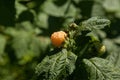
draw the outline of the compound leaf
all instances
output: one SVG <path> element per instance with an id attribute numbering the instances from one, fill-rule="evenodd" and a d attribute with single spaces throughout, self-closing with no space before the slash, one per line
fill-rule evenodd
<path id="1" fill-rule="evenodd" d="M 110 25 L 110 21 L 107 19 L 102 18 L 98 17 L 93 17 L 87 20 L 82 22 L 80 26 L 81 30 L 84 31 L 91 31 L 97 29 L 102 29 L 106 26 L 109 26 Z"/>
<path id="2" fill-rule="evenodd" d="M 98 57 L 94 58 L 89 59 L 91 60 L 85 59 L 83 60 L 84 64 L 85 67 L 87 72 L 88 72 L 88 76 L 89 80 L 119 80 L 120 78 L 120 69 L 119 68 L 114 66 L 112 63 L 107 60 L 100 58 L 96 58 Z"/>
<path id="3" fill-rule="evenodd" d="M 41 63 L 38 64 L 36 68 L 36 72 L 40 77 L 41 75 L 40 80 L 61 80 L 68 76 L 68 75 L 72 73 L 75 68 L 75 64 L 74 66 L 77 56 L 71 52 L 68 51 L 64 49 L 62 51 L 54 55 L 50 56 L 46 56 Z"/>

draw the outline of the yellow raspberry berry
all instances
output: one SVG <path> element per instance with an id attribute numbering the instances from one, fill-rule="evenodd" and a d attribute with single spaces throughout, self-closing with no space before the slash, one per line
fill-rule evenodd
<path id="1" fill-rule="evenodd" d="M 63 31 L 56 31 L 58 32 L 54 32 L 51 36 L 51 38 L 52 44 L 56 47 L 60 47 L 65 40 L 67 36 L 67 34 Z"/>

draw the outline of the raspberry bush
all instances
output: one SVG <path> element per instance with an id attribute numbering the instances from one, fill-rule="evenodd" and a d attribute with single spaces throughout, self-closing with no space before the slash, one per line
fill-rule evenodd
<path id="1" fill-rule="evenodd" d="M 120 0 L 0 0 L 0 80 L 81 80 L 119 80 L 120 78 L 120 20 Z M 52 37 L 50 36 L 55 33 L 60 31 L 65 32 L 65 35 L 60 35 L 60 37 Z"/>

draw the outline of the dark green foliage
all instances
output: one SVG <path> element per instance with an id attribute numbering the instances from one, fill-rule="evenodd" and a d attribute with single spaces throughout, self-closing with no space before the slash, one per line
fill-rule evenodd
<path id="1" fill-rule="evenodd" d="M 120 56 L 120 0 L 0 0 L 0 80 L 81 80 L 119 80 Z M 50 41 L 50 36 L 54 31 L 65 30 L 68 36 L 65 42 L 61 48 L 54 48 Z M 101 49 L 104 45 L 106 47 L 105 52 L 102 48 L 103 52 L 101 55 Z M 77 23 L 71 28 L 69 28 L 71 23 Z M 101 73 L 105 73 L 104 77 Z M 53 66 L 54 62 L 56 64 Z M 49 63 L 50 64 L 44 64 Z"/>
<path id="2" fill-rule="evenodd" d="M 83 62 L 86 69 L 88 73 L 88 79 L 91 80 L 119 80 L 120 78 L 120 69 L 119 68 L 114 66 L 112 63 L 107 60 L 99 58 L 91 58 L 90 60 L 84 59 Z"/>
<path id="3" fill-rule="evenodd" d="M 9 1 L 0 0 L 0 23 L 1 25 L 10 26 L 14 26 L 15 22 L 15 8 L 14 3 L 15 5 L 15 0 L 7 0 Z"/>
<path id="4" fill-rule="evenodd" d="M 117 75 L 117 80 L 119 77 L 119 71 L 114 74 L 112 73 L 114 73 L 111 67 L 109 68 L 110 65 L 106 65 L 107 62 L 104 62 L 104 58 L 102 61 L 102 58 L 98 58 L 97 62 L 92 64 L 92 61 L 91 63 L 88 61 L 86 60 L 88 59 L 92 60 L 92 57 L 99 57 L 105 53 L 105 48 L 103 44 L 98 41 L 94 39 L 91 39 L 95 36 L 86 35 L 91 31 L 94 29 L 101 29 L 105 27 L 110 25 L 110 21 L 106 19 L 100 19 L 96 17 L 94 17 L 80 23 L 85 23 L 81 25 L 83 26 L 82 27 L 75 24 L 71 24 L 70 28 L 68 30 L 68 38 L 64 44 L 65 44 L 61 51 L 59 52 L 57 52 L 51 56 L 47 56 L 37 65 L 36 70 L 36 75 L 38 75 L 39 80 L 73 80 L 77 80 L 81 77 L 83 79 L 94 80 L 115 79 L 114 76 Z M 95 69 L 99 67 L 95 67 L 98 66 L 101 65 L 100 69 L 106 66 L 109 69 L 107 70 L 105 71 L 101 70 L 100 73 L 99 70 Z M 110 72 L 111 75 L 104 75 L 106 74 L 108 70 L 112 71 Z M 88 31 L 87 34 L 84 34 L 82 33 L 87 31 L 86 30 Z M 83 77 L 82 75 L 86 75 L 85 74 L 87 75 Z M 85 26 L 88 25 L 91 24 L 90 26 Z M 82 64 L 82 60 L 84 61 Z M 98 71 L 97 73 L 94 71 Z M 54 48 L 53 52 L 55 50 Z M 84 68 L 81 67 L 85 66 L 84 67 Z M 80 33 L 82 34 L 77 34 Z M 85 70 L 80 70 L 83 69 Z M 107 78 L 105 77 L 107 76 Z M 99 28 L 96 28 L 97 27 Z M 96 78 L 97 77 L 99 78 Z"/>
<path id="5" fill-rule="evenodd" d="M 42 76 L 38 79 L 42 80 L 44 79 L 47 80 L 62 80 L 66 79 L 66 77 L 72 73 L 75 68 L 75 62 L 77 58 L 77 56 L 73 53 L 69 51 L 65 50 L 62 50 L 62 51 L 52 56 L 46 56 L 40 64 L 38 64 L 38 66 L 36 68 L 36 72 L 38 76 Z"/>

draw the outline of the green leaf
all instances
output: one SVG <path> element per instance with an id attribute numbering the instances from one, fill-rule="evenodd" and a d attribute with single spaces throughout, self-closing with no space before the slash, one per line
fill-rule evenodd
<path id="1" fill-rule="evenodd" d="M 9 27 L 4 31 L 6 34 L 10 35 L 10 38 L 13 39 L 9 42 L 13 42 L 11 44 L 12 49 L 15 51 L 16 58 L 20 60 L 19 62 L 20 64 L 24 64 L 31 61 L 34 57 L 38 57 L 42 55 L 43 55 L 48 48 L 48 46 L 50 43 L 50 38 L 42 36 L 36 36 L 36 34 L 35 29 L 34 29 L 32 24 L 30 22 L 26 21 L 27 22 L 22 22 L 21 24 L 17 24 L 17 29 Z"/>
<path id="2" fill-rule="evenodd" d="M 16 0 L 15 3 L 16 13 L 16 17 L 17 19 L 22 12 L 27 10 L 28 8 L 25 6 L 19 3 L 20 2 Z"/>
<path id="3" fill-rule="evenodd" d="M 34 26 L 31 22 L 27 21 L 23 21 L 25 22 L 17 23 L 16 26 L 18 28 L 24 30 L 28 32 L 32 32 L 30 33 L 34 32 Z"/>
<path id="4" fill-rule="evenodd" d="M 48 29 L 48 15 L 44 13 L 40 12 L 37 16 L 36 22 L 35 23 L 41 28 Z"/>
<path id="5" fill-rule="evenodd" d="M 103 42 L 105 45 L 107 49 L 108 54 L 109 53 L 107 57 L 105 58 L 108 60 L 112 63 L 114 64 L 112 65 L 119 67 L 120 69 L 120 47 L 115 44 L 114 41 L 114 40 L 105 39 Z"/>
<path id="6" fill-rule="evenodd" d="M 101 4 L 97 2 L 95 2 L 92 9 L 91 16 L 94 16 L 92 17 L 97 16 L 102 16 L 103 17 L 104 16 L 105 18 L 105 11 Z"/>
<path id="7" fill-rule="evenodd" d="M 108 39 L 104 39 L 103 43 L 106 47 L 107 48 L 107 52 L 110 54 L 116 52 L 118 49 L 117 45 L 114 45 L 116 44 L 112 41 L 114 40 Z"/>
<path id="8" fill-rule="evenodd" d="M 49 14 L 49 15 L 58 16 L 63 16 L 65 11 L 67 7 L 67 5 L 65 5 L 61 7 L 56 6 L 52 1 L 46 1 L 43 5 L 42 7 L 43 11 Z"/>
<path id="9" fill-rule="evenodd" d="M 120 48 L 116 48 L 119 50 L 113 52 L 113 50 L 111 54 L 107 56 L 107 59 L 111 62 L 112 62 L 114 66 L 116 66 L 120 68 Z"/>
<path id="10" fill-rule="evenodd" d="M 117 18 L 120 18 L 120 10 L 116 12 L 115 15 Z"/>
<path id="11" fill-rule="evenodd" d="M 30 35 L 28 32 L 23 31 L 20 31 L 16 32 L 16 35 L 14 35 L 13 39 L 12 43 L 13 42 L 12 46 L 15 51 L 15 53 L 17 57 L 17 58 L 21 59 L 19 58 L 23 57 L 24 54 L 27 53 L 27 52 L 29 48 L 29 44 L 31 40 Z"/>
<path id="12" fill-rule="evenodd" d="M 81 1 L 83 0 L 75 0 L 73 1 L 77 4 Z"/>
<path id="13" fill-rule="evenodd" d="M 71 2 L 72 1 L 67 0 L 66 3 L 65 1 L 63 5 L 59 6 L 52 1 L 50 0 L 46 1 L 42 6 L 43 7 L 41 7 L 44 12 L 50 15 L 58 17 L 63 17 L 64 16 L 69 17 L 73 17 L 74 16 L 75 17 L 76 16 L 76 12 L 80 10 L 76 10 L 78 9 L 76 8 L 75 7 Z"/>
<path id="14" fill-rule="evenodd" d="M 4 53 L 5 48 L 6 44 L 6 40 L 5 36 L 1 35 L 0 36 L 0 55 Z"/>
<path id="15" fill-rule="evenodd" d="M 47 38 L 42 37 L 44 38 L 40 37 L 42 38 L 38 37 L 37 38 L 34 34 L 29 31 L 29 32 L 23 30 L 19 30 L 17 31 L 16 29 L 15 35 L 11 35 L 13 36 L 12 45 L 12 46 L 15 51 L 15 53 L 18 59 L 26 59 L 30 58 L 28 59 L 32 58 L 31 59 L 36 56 L 39 56 L 40 53 L 45 51 L 50 42 L 51 41 Z M 44 42 L 46 43 L 43 43 Z"/>
<path id="16" fill-rule="evenodd" d="M 54 55 L 50 56 L 46 56 L 41 63 L 38 64 L 36 68 L 36 72 L 40 77 L 41 75 L 40 79 L 43 80 L 61 80 L 68 76 L 68 75 L 72 73 L 75 68 L 75 64 L 77 56 L 73 53 L 64 49 L 62 51 Z"/>
<path id="17" fill-rule="evenodd" d="M 4 34 L 5 33 L 11 36 L 15 36 L 17 32 L 13 27 L 8 27 L 4 30 Z"/>
<path id="18" fill-rule="evenodd" d="M 46 49 L 51 42 L 49 37 L 45 37 L 41 36 L 38 38 L 38 43 L 39 41 L 40 45 L 41 54 L 46 51 Z"/>
<path id="19" fill-rule="evenodd" d="M 120 45 L 120 36 L 119 36 L 114 39 L 113 40 L 115 43 Z"/>
<path id="20" fill-rule="evenodd" d="M 106 26 L 109 26 L 110 25 L 110 21 L 107 19 L 102 18 L 98 17 L 93 17 L 87 20 L 82 22 L 80 26 L 80 28 L 83 32 L 84 30 L 87 31 L 91 31 L 97 29 L 102 29 Z"/>
<path id="21" fill-rule="evenodd" d="M 87 72 L 88 72 L 88 79 L 91 80 L 119 80 L 120 78 L 120 69 L 118 67 L 114 67 L 114 65 L 110 62 L 107 60 L 100 58 L 96 58 L 98 57 L 94 58 L 89 59 L 91 60 L 85 59 L 83 60 L 84 64 L 85 67 Z"/>
<path id="22" fill-rule="evenodd" d="M 115 1 L 111 0 L 104 0 L 102 6 L 103 4 L 104 9 L 109 12 L 116 12 L 120 10 L 120 0 L 113 0 Z"/>

